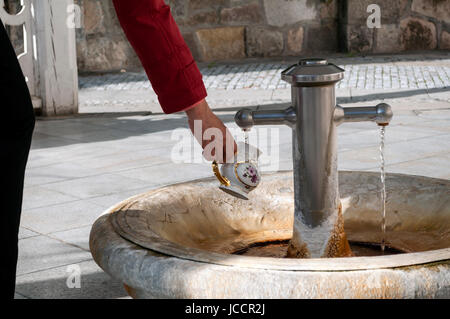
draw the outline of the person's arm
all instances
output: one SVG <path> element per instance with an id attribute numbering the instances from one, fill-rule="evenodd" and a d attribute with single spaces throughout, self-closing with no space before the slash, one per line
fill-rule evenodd
<path id="1" fill-rule="evenodd" d="M 186 111 L 190 125 L 195 120 L 203 120 L 203 131 L 210 127 L 217 127 L 223 132 L 224 136 L 229 135 L 223 123 L 212 112 L 204 99 L 207 95 L 201 74 L 180 32 L 178 27 L 171 14 L 170 7 L 165 4 L 163 0 L 113 0 L 119 21 L 130 43 L 136 52 L 145 70 L 164 112 L 168 114 L 182 111 Z M 200 143 L 205 148 L 203 139 Z M 224 158 L 231 158 L 230 153 Z M 224 159 L 217 158 L 221 163 Z M 226 155 L 226 148 L 224 144 L 224 151 Z"/>
<path id="2" fill-rule="evenodd" d="M 113 0 L 119 21 L 128 39 L 138 56 L 145 70 L 164 112 L 168 114 L 183 111 L 205 98 L 207 94 L 202 80 L 202 76 L 170 12 L 170 7 L 165 4 L 163 0 Z"/>

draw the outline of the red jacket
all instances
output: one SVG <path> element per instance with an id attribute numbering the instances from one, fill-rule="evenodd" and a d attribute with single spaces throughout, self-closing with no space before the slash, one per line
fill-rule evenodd
<path id="1" fill-rule="evenodd" d="M 171 14 L 169 6 L 165 4 L 163 0 L 113 0 L 114 5 L 121 25 L 127 37 L 137 54 L 157 95 L 162 108 L 165 113 L 172 113 L 186 110 L 205 98 L 207 94 L 200 72 Z"/>

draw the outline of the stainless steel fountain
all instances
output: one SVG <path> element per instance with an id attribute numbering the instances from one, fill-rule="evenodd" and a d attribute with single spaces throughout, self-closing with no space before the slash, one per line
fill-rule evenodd
<path id="1" fill-rule="evenodd" d="M 347 256 L 351 254 L 343 228 L 343 219 L 341 215 L 341 208 L 338 185 L 336 127 L 345 122 L 373 121 L 380 125 L 388 125 L 393 115 L 391 107 L 383 103 L 376 106 L 360 107 L 343 107 L 336 105 L 335 84 L 344 78 L 344 70 L 324 59 L 304 59 L 282 72 L 282 79 L 290 83 L 292 92 L 292 106 L 284 110 L 266 110 L 254 111 L 246 109 L 240 110 L 235 117 L 236 124 L 244 130 L 249 130 L 255 125 L 267 125 L 284 124 L 290 126 L 293 131 L 293 162 L 295 207 L 294 234 L 290 244 L 289 255 L 293 257 L 332 257 Z"/>

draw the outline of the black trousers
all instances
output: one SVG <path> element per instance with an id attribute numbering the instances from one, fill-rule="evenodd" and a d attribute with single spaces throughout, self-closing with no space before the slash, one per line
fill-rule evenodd
<path id="1" fill-rule="evenodd" d="M 0 114 L 3 122 L 0 126 L 0 151 L 2 159 L 0 185 L 0 241 L 1 245 L 0 278 L 0 299 L 14 298 L 17 259 L 18 255 L 18 235 L 21 211 L 25 170 L 35 122 L 34 112 L 29 92 L 24 77 L 12 46 L 3 25 L 0 20 Z"/>

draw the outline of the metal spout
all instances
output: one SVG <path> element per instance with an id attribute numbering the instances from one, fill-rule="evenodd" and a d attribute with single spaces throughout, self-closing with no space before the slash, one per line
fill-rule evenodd
<path id="1" fill-rule="evenodd" d="M 364 107 L 342 107 L 337 104 L 334 115 L 334 120 L 337 126 L 345 122 L 353 122 L 372 121 L 376 122 L 379 126 L 384 126 L 388 125 L 392 118 L 393 114 L 391 106 L 385 103 L 381 103 L 376 106 Z"/>
<path id="2" fill-rule="evenodd" d="M 243 109 L 237 112 L 235 116 L 235 122 L 241 129 L 245 130 L 249 130 L 255 125 L 278 125 L 285 124 L 283 125 L 293 126 L 296 121 L 296 115 L 295 110 L 291 107 L 284 110 L 258 110 L 254 111 L 247 109 Z"/>

